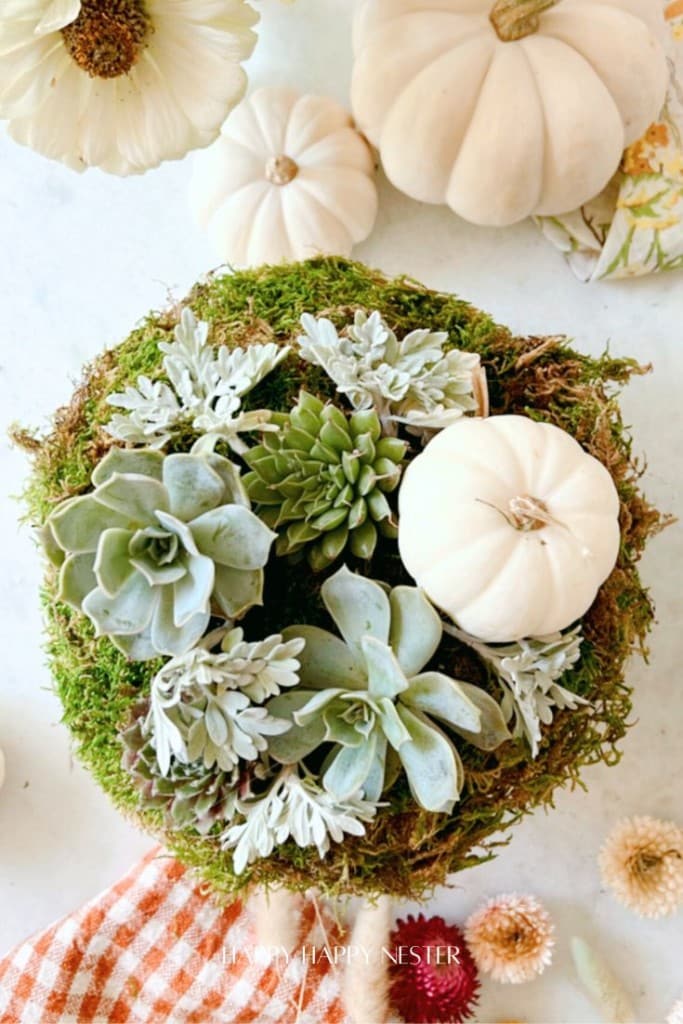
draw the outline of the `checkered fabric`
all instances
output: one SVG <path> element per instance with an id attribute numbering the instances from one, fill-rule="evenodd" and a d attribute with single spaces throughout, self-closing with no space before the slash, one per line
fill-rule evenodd
<path id="1" fill-rule="evenodd" d="M 239 901 L 220 909 L 175 859 L 156 848 L 114 886 L 62 920 L 17 947 L 0 962 L 0 1023 L 8 1024 L 204 1024 L 344 1024 L 345 1018 L 339 999 L 339 970 L 330 964 L 329 957 L 312 955 L 313 948 L 324 948 L 325 939 L 316 906 L 308 902 L 303 913 L 302 947 L 288 958 L 281 956 L 264 963 L 265 951 L 256 946 L 250 916 Z M 323 926 L 330 942 L 339 941 L 328 932 L 328 923 Z"/>

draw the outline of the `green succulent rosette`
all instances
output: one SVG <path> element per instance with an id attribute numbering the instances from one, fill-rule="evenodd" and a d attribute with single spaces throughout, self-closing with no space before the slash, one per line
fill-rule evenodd
<path id="1" fill-rule="evenodd" d="M 54 561 L 61 561 L 57 597 L 89 617 L 99 635 L 108 635 L 119 649 L 134 660 L 142 661 L 162 655 L 180 655 L 190 648 L 207 632 L 213 603 L 225 617 L 235 617 L 262 600 L 263 573 L 274 535 L 251 510 L 234 463 L 214 453 L 203 455 L 180 453 L 167 455 L 152 449 L 130 450 L 114 447 L 92 472 L 92 491 L 59 504 L 46 523 L 47 547 Z"/>
<path id="2" fill-rule="evenodd" d="M 289 416 L 283 417 L 279 431 L 264 434 L 262 442 L 245 453 L 244 458 L 251 471 L 244 477 L 244 484 L 263 521 L 279 532 L 276 549 L 278 555 L 295 555 L 305 550 L 310 565 L 314 571 L 321 571 L 338 559 L 347 547 L 355 557 L 370 559 L 375 550 L 379 533 L 386 537 L 396 537 L 396 521 L 387 497 L 399 484 L 407 444 L 395 437 L 382 436 L 382 426 L 375 410 L 357 411 L 348 416 L 336 405 L 323 402 L 303 389 Z"/>
<path id="3" fill-rule="evenodd" d="M 206 835 L 218 824 L 230 819 L 234 814 L 239 790 L 240 772 L 236 767 L 229 771 L 217 770 L 213 767 L 206 767 L 202 761 L 184 762 L 175 758 L 165 772 L 160 769 L 156 748 L 144 726 L 148 711 L 147 705 L 143 705 L 135 709 L 135 717 L 121 735 L 123 750 L 122 765 L 136 788 L 140 808 L 147 811 L 161 811 L 169 827 L 173 829 L 193 828 L 201 835 Z"/>
<path id="4" fill-rule="evenodd" d="M 404 770 L 415 802 L 428 811 L 451 812 L 465 781 L 462 762 L 449 731 L 455 732 L 484 750 L 493 750 L 510 737 L 498 704 L 481 689 L 436 671 L 424 671 L 441 643 L 443 631 L 440 617 L 418 587 L 397 586 L 388 593 L 381 585 L 342 568 L 322 585 L 321 597 L 342 638 L 314 626 L 293 626 L 284 631 L 285 638 L 306 641 L 300 660 L 300 686 L 269 701 L 268 709 L 275 717 L 290 719 L 293 727 L 270 740 L 270 755 L 286 764 L 299 762 L 323 744 L 332 744 L 321 779 L 326 789 L 341 801 L 362 789 L 367 799 L 378 801 L 398 772 L 391 770 L 388 755 L 393 750 L 395 768 Z"/>

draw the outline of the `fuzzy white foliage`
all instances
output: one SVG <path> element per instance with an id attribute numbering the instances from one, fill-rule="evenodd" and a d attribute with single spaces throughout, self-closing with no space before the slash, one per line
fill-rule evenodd
<path id="1" fill-rule="evenodd" d="M 230 631 L 222 642 L 222 652 L 213 656 L 213 671 L 221 676 L 227 685 L 233 685 L 255 702 L 260 703 L 280 693 L 282 689 L 294 686 L 298 683 L 300 663 L 297 659 L 306 644 L 302 638 L 294 638 L 284 643 L 281 634 L 274 634 L 262 641 L 248 642 L 243 639 L 243 630 L 237 628 Z"/>
<path id="2" fill-rule="evenodd" d="M 601 1014 L 605 1024 L 634 1024 L 636 1017 L 632 1003 L 621 982 L 603 958 L 582 939 L 575 937 L 571 941 L 571 951 L 578 977 Z"/>
<path id="3" fill-rule="evenodd" d="M 137 387 L 128 386 L 124 392 L 109 395 L 108 404 L 125 411 L 114 415 L 106 428 L 113 437 L 124 442 L 156 448 L 163 448 L 179 428 L 189 427 L 201 433 L 217 435 L 241 451 L 241 444 L 237 436 L 240 432 L 261 428 L 267 423 L 268 413 L 263 411 L 241 412 L 241 399 L 285 358 L 290 350 L 272 343 L 232 349 L 222 346 L 216 351 L 208 342 L 208 323 L 196 320 L 190 308 L 184 308 L 172 342 L 159 342 L 159 350 L 164 353 L 163 368 L 169 382 L 155 381 L 144 375 L 138 378 Z"/>
<path id="4" fill-rule="evenodd" d="M 364 822 L 371 821 L 376 812 L 376 805 L 355 796 L 340 802 L 324 791 L 310 775 L 299 776 L 292 768 L 286 768 L 277 777 L 267 793 L 257 800 L 240 802 L 239 809 L 244 818 L 242 822 L 230 826 L 222 836 L 222 848 L 234 850 L 234 871 L 239 874 L 256 859 L 269 856 L 275 847 L 292 838 L 300 848 L 315 846 L 322 859 L 330 849 L 330 841 L 341 842 L 345 833 L 358 836 L 365 834 Z"/>
<path id="5" fill-rule="evenodd" d="M 388 1021 L 390 1012 L 389 991 L 389 977 L 384 949 L 389 948 L 393 917 L 393 903 L 390 897 L 382 896 L 373 904 L 361 904 L 353 927 L 349 945 L 351 949 L 362 950 L 364 955 L 350 959 L 346 966 L 342 986 L 342 994 L 345 1010 L 352 1024 L 366 1024 L 371 1021 L 375 1024 L 383 1024 Z"/>
<path id="6" fill-rule="evenodd" d="M 504 691 L 504 697 L 501 705 L 506 721 L 514 720 L 514 735 L 525 737 L 531 749 L 533 757 L 537 756 L 541 739 L 541 726 L 552 724 L 554 709 L 574 709 L 589 702 L 559 685 L 558 681 L 579 659 L 582 640 L 581 625 L 577 626 L 567 632 L 523 639 L 507 645 L 489 645 L 458 629 L 448 628 L 449 632 L 475 650 L 494 670 Z"/>
<path id="7" fill-rule="evenodd" d="M 161 771 L 167 775 L 172 757 L 185 764 L 201 759 L 207 769 L 216 765 L 223 771 L 230 771 L 240 759 L 255 760 L 267 747 L 266 736 L 285 732 L 291 724 L 268 714 L 265 708 L 253 705 L 298 682 L 299 663 L 297 657 L 305 643 L 297 639 L 284 643 L 279 633 L 255 644 L 244 642 L 242 630 L 236 629 L 228 634 L 224 643 L 227 649 L 215 654 L 199 646 L 181 657 L 170 659 L 152 680 L 149 712 L 144 726 L 152 738 Z"/>
<path id="8" fill-rule="evenodd" d="M 421 329 L 412 331 L 400 342 L 377 311 L 368 316 L 357 310 L 353 324 L 340 336 L 330 320 L 305 314 L 300 318 L 305 333 L 297 338 L 302 358 L 323 368 L 356 409 L 375 408 L 383 419 L 401 422 L 416 430 L 442 429 L 466 413 L 477 410 L 474 379 L 481 371 L 479 355 L 454 349 L 444 352 L 443 348 L 449 334 Z"/>

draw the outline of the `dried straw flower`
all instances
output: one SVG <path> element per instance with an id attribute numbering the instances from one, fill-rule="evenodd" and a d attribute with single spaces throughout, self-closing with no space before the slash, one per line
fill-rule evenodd
<path id="1" fill-rule="evenodd" d="M 672 914 L 683 904 L 683 829 L 673 823 L 648 817 L 636 817 L 619 822 L 608 837 L 599 855 L 599 864 L 603 883 L 612 890 L 618 901 L 642 917 L 656 918 Z"/>
<path id="2" fill-rule="evenodd" d="M 683 1024 L 683 998 L 681 998 L 675 1004 L 667 1017 L 666 1024 Z"/>
<path id="3" fill-rule="evenodd" d="M 405 920 L 398 919 L 391 938 L 394 948 L 394 962 L 390 969 L 390 995 L 392 1004 L 405 1020 L 415 1024 L 460 1024 L 473 1016 L 480 987 L 476 963 L 460 930 L 455 926 L 446 924 L 442 917 L 436 916 L 427 919 L 421 914 L 416 918 L 409 914 Z"/>
<path id="4" fill-rule="evenodd" d="M 466 940 L 480 970 L 488 974 L 496 981 L 515 984 L 528 981 L 541 974 L 551 961 L 554 942 L 554 927 L 547 911 L 533 895 L 504 894 L 488 901 L 468 919 L 465 931 Z"/>

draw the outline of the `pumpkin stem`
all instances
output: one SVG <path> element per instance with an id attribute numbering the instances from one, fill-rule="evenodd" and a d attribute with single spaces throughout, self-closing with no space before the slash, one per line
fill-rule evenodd
<path id="1" fill-rule="evenodd" d="M 539 27 L 539 15 L 545 10 L 555 5 L 560 0 L 496 0 L 490 12 L 490 20 L 500 40 L 504 42 L 516 41 L 536 32 Z"/>
<path id="2" fill-rule="evenodd" d="M 267 178 L 271 183 L 279 186 L 283 186 L 291 182 L 298 174 L 299 168 L 295 161 L 286 155 L 282 154 L 271 158 L 267 163 L 265 173 Z"/>
<path id="3" fill-rule="evenodd" d="M 556 521 L 550 514 L 543 500 L 527 495 L 512 497 L 509 502 L 509 511 L 511 524 L 517 529 L 524 532 L 538 530 Z"/>
<path id="4" fill-rule="evenodd" d="M 488 383 L 486 370 L 482 365 L 472 373 L 472 392 L 477 406 L 476 411 L 477 416 L 484 418 L 488 417 L 490 413 L 490 405 Z"/>

